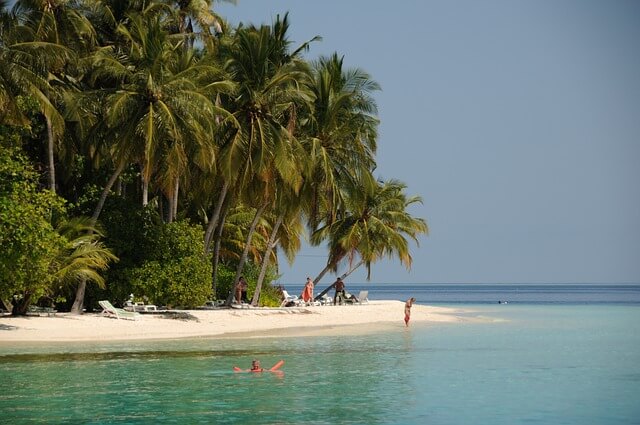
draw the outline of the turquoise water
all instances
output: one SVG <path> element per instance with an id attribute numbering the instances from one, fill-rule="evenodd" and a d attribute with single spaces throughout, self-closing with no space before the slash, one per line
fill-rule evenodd
<path id="1" fill-rule="evenodd" d="M 397 328 L 376 335 L 283 338 L 275 339 L 205 339 L 135 343 L 84 344 L 0 345 L 0 422 L 15 424 L 46 423 L 65 424 L 220 423 L 513 424 L 640 424 L 640 307 L 617 305 L 517 305 L 467 306 L 476 312 L 468 316 L 489 317 L 493 320 L 474 323 L 411 326 L 406 330 L 400 320 Z M 259 358 L 265 366 L 285 358 L 284 375 L 232 373 L 232 366 L 248 367 L 253 358 Z"/>

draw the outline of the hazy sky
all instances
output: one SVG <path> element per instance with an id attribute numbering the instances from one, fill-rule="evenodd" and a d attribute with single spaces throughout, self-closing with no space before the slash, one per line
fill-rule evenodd
<path id="1" fill-rule="evenodd" d="M 413 214 L 428 219 L 430 235 L 421 239 L 419 247 L 412 246 L 414 265 L 408 272 L 395 259 L 374 264 L 371 283 L 472 282 L 604 282 L 640 282 L 640 1 L 547 0 L 543 1 L 361 1 L 239 0 L 237 5 L 217 4 L 215 10 L 231 22 L 271 23 L 276 15 L 289 11 L 292 39 L 300 43 L 320 34 L 324 40 L 314 44 L 307 56 L 313 58 L 336 51 L 344 55 L 346 64 L 366 69 L 384 89 L 376 97 L 381 118 L 377 176 L 400 179 L 408 185 L 408 194 L 421 196 L 425 204 L 412 210 Z M 325 250 L 306 247 L 291 269 L 282 258 L 282 283 L 303 283 L 306 275 L 316 276 L 326 262 Z M 365 282 L 365 273 L 354 273 L 349 282 Z M 330 283 L 334 276 L 329 276 L 321 283 Z"/>

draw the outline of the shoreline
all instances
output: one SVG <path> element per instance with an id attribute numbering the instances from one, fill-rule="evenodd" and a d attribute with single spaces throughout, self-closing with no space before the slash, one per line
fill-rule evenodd
<path id="1" fill-rule="evenodd" d="M 361 334 L 399 327 L 404 328 L 404 301 L 376 300 L 362 305 L 320 306 L 281 308 L 260 308 L 205 310 L 185 310 L 190 319 L 170 318 L 160 314 L 142 315 L 136 320 L 122 320 L 106 317 L 99 313 L 84 314 L 79 316 L 62 312 L 50 317 L 29 316 L 25 317 L 0 316 L 0 345 L 21 342 L 94 342 L 158 340 L 186 338 L 255 338 Z M 414 304 L 410 323 L 446 323 L 467 322 L 475 319 L 458 315 L 469 311 L 454 308 Z"/>

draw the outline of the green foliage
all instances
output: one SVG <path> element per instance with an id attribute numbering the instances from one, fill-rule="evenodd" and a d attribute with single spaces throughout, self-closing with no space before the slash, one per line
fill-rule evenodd
<path id="1" fill-rule="evenodd" d="M 279 306 L 281 301 L 281 294 L 270 284 L 277 276 L 274 268 L 269 268 L 266 273 L 264 282 L 262 287 L 260 299 L 260 305 L 272 307 Z M 235 266 L 220 264 L 218 267 L 218 282 L 216 290 L 216 299 L 226 299 L 233 287 L 233 281 L 235 277 Z M 243 271 L 243 275 L 248 284 L 248 297 L 250 301 L 256 288 L 256 284 L 259 273 L 259 267 L 252 262 L 247 262 Z"/>
<path id="2" fill-rule="evenodd" d="M 175 307 L 194 307 L 202 305 L 211 298 L 211 289 L 210 285 L 211 273 L 211 265 L 207 261 L 195 256 L 189 256 L 166 262 L 153 261 L 145 262 L 143 266 L 132 271 L 131 280 L 134 295 L 143 294 L 154 304 Z"/>
<path id="3" fill-rule="evenodd" d="M 140 266 L 130 271 L 130 280 L 132 292 L 135 296 L 145 296 L 155 304 L 173 306 L 195 307 L 203 304 L 211 298 L 211 282 L 212 268 L 210 259 L 202 254 L 204 250 L 203 233 L 201 226 L 192 225 L 187 222 L 176 222 L 160 226 L 160 231 L 151 251 L 149 259 Z"/>
<path id="4" fill-rule="evenodd" d="M 53 280 L 52 271 L 52 263 L 66 242 L 55 230 L 51 224 L 52 213 L 60 213 L 64 210 L 63 200 L 49 191 L 39 191 L 37 185 L 37 175 L 26 162 L 25 158 L 13 149 L 1 149 L 0 154 L 0 297 L 7 299 L 18 293 L 28 304 L 29 300 L 36 300 L 49 291 Z"/>
<path id="5" fill-rule="evenodd" d="M 217 277 L 216 298 L 223 300 L 227 298 L 229 294 L 233 287 L 233 282 L 235 275 L 235 269 L 225 264 L 219 264 L 217 271 Z M 250 282 L 247 283 L 251 286 Z"/>

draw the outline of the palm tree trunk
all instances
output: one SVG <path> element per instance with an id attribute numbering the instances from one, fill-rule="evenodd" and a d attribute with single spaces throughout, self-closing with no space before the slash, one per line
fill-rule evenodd
<path id="1" fill-rule="evenodd" d="M 148 193 L 149 183 L 143 177 L 142 180 L 142 204 L 143 206 L 147 206 L 148 202 Z"/>
<path id="2" fill-rule="evenodd" d="M 94 227 L 104 206 L 107 196 L 115 182 L 126 166 L 123 160 L 118 166 L 108 181 L 101 194 L 101 196 L 91 218 L 91 226 Z M 71 314 L 82 314 L 84 305 L 84 299 L 86 288 L 86 279 L 81 279 L 78 285 L 74 302 L 71 309 Z"/>
<path id="3" fill-rule="evenodd" d="M 240 276 L 241 277 L 244 266 L 248 257 L 249 250 L 251 246 L 251 241 L 259 220 L 269 203 L 265 202 L 262 206 L 259 207 L 255 214 L 252 222 L 249 229 L 243 253 L 239 261 L 237 268 L 235 277 L 232 284 L 234 284 L 239 281 Z M 226 304 L 230 305 L 233 299 L 234 294 L 234 290 L 232 290 L 227 298 Z"/>
<path id="4" fill-rule="evenodd" d="M 167 201 L 167 215 L 166 222 L 169 223 L 173 222 L 174 217 L 173 214 L 174 209 L 173 206 L 174 197 L 172 192 L 170 195 L 166 197 Z M 162 205 L 162 201 L 160 204 Z"/>
<path id="5" fill-rule="evenodd" d="M 172 215 L 175 221 L 176 218 L 177 220 L 178 200 L 180 178 L 176 176 L 175 187 L 174 185 L 173 204 L 173 208 Z"/>
<path id="6" fill-rule="evenodd" d="M 113 185 L 124 170 L 125 166 L 125 162 L 124 161 L 119 164 L 114 172 L 108 181 L 101 194 L 99 201 L 94 210 L 93 214 L 91 218 L 91 225 L 94 227 L 102 210 L 106 201 L 106 199 Z"/>
<path id="7" fill-rule="evenodd" d="M 328 271 L 332 268 L 332 264 L 330 264 L 328 263 L 325 267 L 314 280 L 314 285 L 317 285 L 318 283 Z"/>
<path id="8" fill-rule="evenodd" d="M 222 234 L 223 233 L 225 220 L 226 220 L 227 210 L 224 211 L 220 219 L 219 224 L 216 230 L 216 238 L 214 246 L 212 262 L 213 267 L 212 274 L 212 292 L 217 296 L 217 273 L 218 269 L 220 248 L 221 248 Z"/>
<path id="9" fill-rule="evenodd" d="M 274 248 L 278 230 L 282 223 L 284 219 L 284 213 L 282 213 L 277 219 L 274 225 L 270 236 L 267 245 L 262 261 L 260 272 L 258 277 L 254 294 L 252 300 L 251 304 L 255 306 L 257 305 L 260 297 L 261 289 L 264 278 L 266 274 L 267 267 L 269 263 L 269 260 L 272 249 Z"/>
<path id="10" fill-rule="evenodd" d="M 47 130 L 47 142 L 49 181 L 49 187 L 52 192 L 56 193 L 56 178 L 55 174 L 54 151 L 54 140 L 53 129 L 51 121 L 49 117 L 45 114 L 45 118 Z"/>
<path id="11" fill-rule="evenodd" d="M 362 260 L 359 262 L 349 270 L 342 275 L 341 278 L 343 279 L 347 277 L 354 272 L 354 271 L 365 263 L 364 260 Z"/>
<path id="12" fill-rule="evenodd" d="M 332 268 L 332 264 L 328 263 L 325 267 L 316 278 L 314 281 L 315 286 L 323 276 Z M 364 262 L 362 259 L 358 264 L 353 267 L 342 275 L 340 276 L 343 280 L 350 275 L 354 271 L 361 266 Z M 332 288 L 335 286 L 333 284 L 323 290 L 317 297 L 316 295 L 315 300 L 319 299 Z M 342 258 L 337 261 L 339 262 Z"/>
<path id="13" fill-rule="evenodd" d="M 216 227 L 219 220 L 220 213 L 229 187 L 229 184 L 225 181 L 222 188 L 215 207 L 207 227 L 204 238 L 204 250 L 206 254 L 209 250 L 211 242 L 211 238 L 213 231 Z"/>

